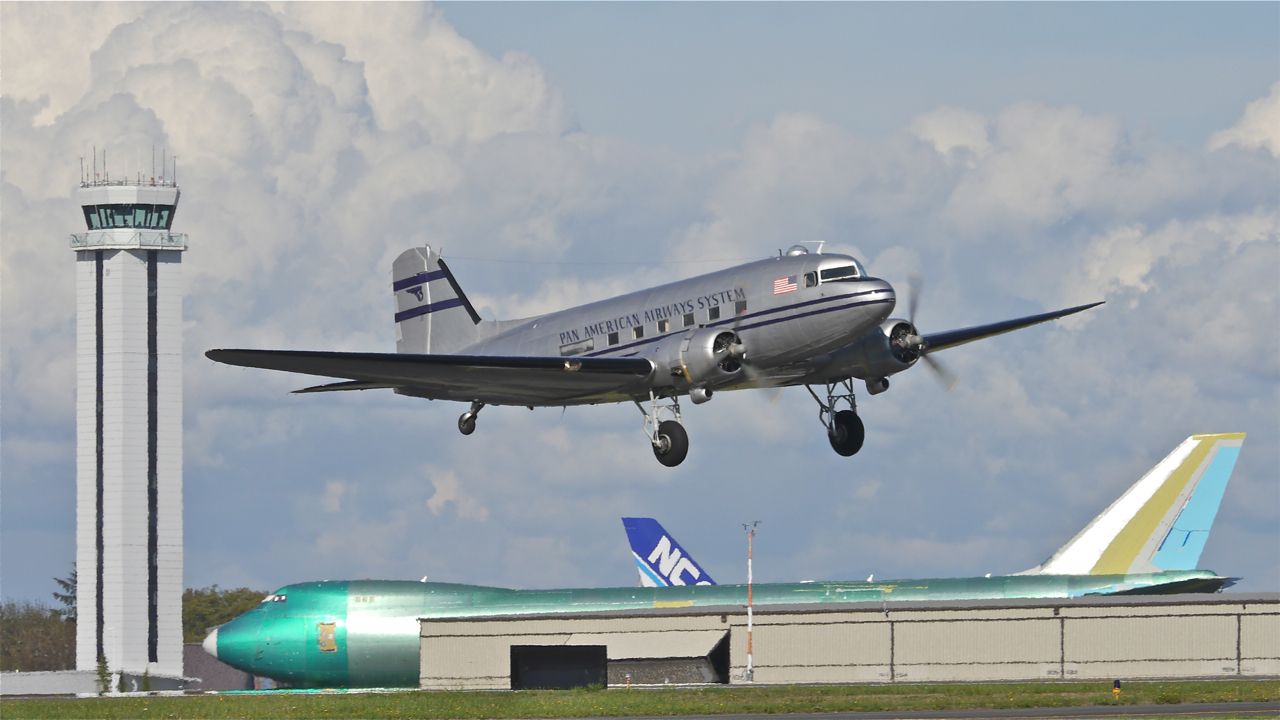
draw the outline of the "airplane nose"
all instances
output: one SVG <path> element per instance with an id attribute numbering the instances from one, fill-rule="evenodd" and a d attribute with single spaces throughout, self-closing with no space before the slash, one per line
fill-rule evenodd
<path id="1" fill-rule="evenodd" d="M 891 312 L 896 305 L 897 296 L 895 291 L 891 284 L 884 280 L 876 278 L 869 280 L 867 288 L 880 296 L 889 300 L 888 310 L 885 313 Z"/>
<path id="2" fill-rule="evenodd" d="M 202 642 L 202 647 L 204 651 L 216 659 L 218 656 L 217 645 L 218 629 L 214 628 Z"/>

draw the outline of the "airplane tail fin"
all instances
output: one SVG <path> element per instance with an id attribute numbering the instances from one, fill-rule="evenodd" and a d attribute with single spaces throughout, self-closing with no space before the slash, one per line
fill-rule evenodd
<path id="1" fill-rule="evenodd" d="M 1191 435 L 1148 472 L 1066 544 L 1041 565 L 1018 574 L 1125 574 L 1195 569 L 1245 437 L 1244 433 Z"/>
<path id="2" fill-rule="evenodd" d="M 640 578 L 641 585 L 647 587 L 697 584 L 702 585 L 716 585 L 714 581 L 654 518 L 622 518 Z"/>
<path id="3" fill-rule="evenodd" d="M 405 250 L 393 262 L 392 287 L 396 300 L 397 353 L 421 354 L 454 352 L 481 339 L 481 320 L 440 255 L 428 246 Z"/>

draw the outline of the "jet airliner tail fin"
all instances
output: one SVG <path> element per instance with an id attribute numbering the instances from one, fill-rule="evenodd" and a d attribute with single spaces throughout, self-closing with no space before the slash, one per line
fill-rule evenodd
<path id="1" fill-rule="evenodd" d="M 398 353 L 429 354 L 453 353 L 481 339 L 481 320 L 439 253 L 426 246 L 405 250 L 393 262 L 392 287 L 396 300 L 395 321 Z"/>
<path id="2" fill-rule="evenodd" d="M 1041 565 L 1018 574 L 1126 574 L 1195 569 L 1245 437 L 1244 433 L 1191 435 L 1148 472 L 1066 544 Z"/>
<path id="3" fill-rule="evenodd" d="M 677 585 L 716 585 L 714 581 L 654 518 L 622 518 L 642 585 L 646 587 L 657 587 Z"/>

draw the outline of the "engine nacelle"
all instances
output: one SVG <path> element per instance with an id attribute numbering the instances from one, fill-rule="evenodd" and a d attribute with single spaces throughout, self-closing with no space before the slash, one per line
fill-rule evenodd
<path id="1" fill-rule="evenodd" d="M 870 332 L 854 344 L 836 353 L 832 364 L 839 367 L 841 372 L 868 381 L 868 391 L 875 394 L 888 388 L 887 376 L 909 369 L 920 357 L 919 350 L 911 347 L 908 338 L 916 335 L 915 328 L 906 320 L 891 317 L 883 322 L 878 329 Z M 871 382 L 878 388 L 873 390 Z"/>
<path id="2" fill-rule="evenodd" d="M 703 403 L 711 397 L 710 389 L 740 379 L 742 372 L 741 361 L 745 356 L 745 349 L 736 333 L 726 328 L 700 328 L 685 335 L 660 363 L 668 368 L 673 379 L 680 385 L 692 388 L 702 388 L 699 397 Z"/>

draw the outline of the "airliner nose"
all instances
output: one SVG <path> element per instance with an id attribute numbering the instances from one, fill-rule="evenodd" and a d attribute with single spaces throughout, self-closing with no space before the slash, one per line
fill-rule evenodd
<path id="1" fill-rule="evenodd" d="M 218 629 L 214 628 L 202 642 L 202 647 L 204 651 L 215 658 L 218 658 L 217 645 Z"/>

